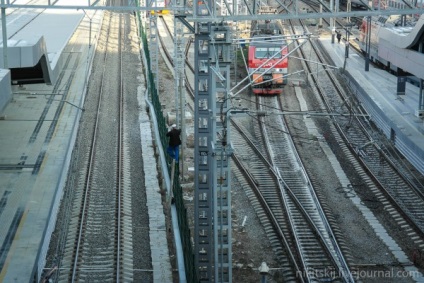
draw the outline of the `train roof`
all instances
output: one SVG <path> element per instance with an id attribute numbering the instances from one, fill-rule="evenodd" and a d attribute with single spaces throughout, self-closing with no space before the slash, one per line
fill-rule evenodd
<path id="1" fill-rule="evenodd" d="M 379 37 L 399 46 L 401 48 L 412 48 L 413 45 L 422 40 L 422 36 L 424 32 L 424 26 L 423 28 L 424 18 L 424 14 L 418 19 L 413 16 L 407 16 L 403 17 L 399 15 L 392 15 L 390 16 L 376 16 L 372 17 L 372 21 L 377 25 L 381 27 L 379 30 Z"/>
<path id="2" fill-rule="evenodd" d="M 424 15 L 421 15 L 420 19 L 414 22 L 414 26 L 410 26 L 404 25 L 406 26 L 392 25 L 386 25 L 380 30 L 379 37 L 389 43 L 400 48 L 406 48 L 418 50 L 419 46 L 416 45 L 421 43 L 424 36 Z"/>
<path id="3" fill-rule="evenodd" d="M 280 30 L 277 24 L 276 23 L 268 22 L 256 22 L 252 23 L 252 35 L 257 35 L 261 34 L 268 35 L 275 35 L 280 34 Z"/>
<path id="4" fill-rule="evenodd" d="M 250 46 L 266 47 L 279 46 L 287 45 L 285 38 L 280 35 L 270 35 L 260 34 L 252 37 L 250 41 Z"/>
<path id="5" fill-rule="evenodd" d="M 402 28 L 409 27 L 414 27 L 416 24 L 418 20 L 416 17 L 406 16 L 402 17 L 402 15 L 389 15 L 391 16 L 384 15 L 381 15 L 377 16 L 372 16 L 372 20 L 373 22 L 377 22 L 382 25 L 386 27 L 398 27 Z"/>

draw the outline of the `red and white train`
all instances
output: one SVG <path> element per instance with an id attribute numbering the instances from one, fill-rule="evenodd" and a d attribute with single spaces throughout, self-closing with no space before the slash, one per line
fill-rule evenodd
<path id="1" fill-rule="evenodd" d="M 252 37 L 250 41 L 248 52 L 248 68 L 253 94 L 275 95 L 282 94 L 284 85 L 287 83 L 288 65 L 288 47 L 286 41 L 282 35 L 279 28 L 276 24 L 269 21 L 262 24 L 258 23 L 252 29 Z"/>

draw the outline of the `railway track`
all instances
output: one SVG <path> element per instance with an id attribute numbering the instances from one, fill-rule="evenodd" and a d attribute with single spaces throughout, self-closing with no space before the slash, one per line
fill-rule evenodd
<path id="1" fill-rule="evenodd" d="M 421 185 L 417 179 L 406 169 L 400 169 L 401 165 L 398 161 L 388 158 L 392 150 L 377 142 L 376 131 L 369 122 L 363 110 L 354 103 L 352 97 L 346 95 L 343 86 L 338 83 L 338 79 L 332 71 L 325 72 L 319 67 L 328 66 L 318 49 L 317 43 L 311 42 L 311 49 L 304 48 L 303 55 L 305 59 L 304 68 L 316 87 L 316 91 L 323 101 L 321 109 L 327 109 L 327 114 L 337 126 L 333 134 L 337 136 L 336 141 L 343 143 L 341 147 L 360 175 L 364 177 L 364 185 L 370 186 L 371 190 L 375 195 L 378 202 L 382 204 L 396 222 L 403 227 L 411 239 L 422 238 L 420 225 L 422 220 Z M 321 267 L 306 263 L 314 255 L 306 250 L 303 256 L 302 251 L 301 235 L 297 244 L 287 236 L 289 228 L 277 224 L 280 218 L 291 224 L 291 229 L 296 229 L 295 221 L 302 218 L 305 223 L 308 212 L 291 214 L 289 209 L 283 216 L 272 212 L 271 206 L 279 202 L 285 202 L 288 209 L 296 208 L 295 193 L 290 194 L 291 190 L 285 189 L 286 195 L 278 201 L 268 198 L 268 193 L 261 194 L 260 189 L 265 188 L 275 188 L 281 184 L 277 180 L 293 178 L 289 175 L 282 179 L 281 172 L 290 172 L 293 166 L 283 169 L 277 170 L 275 165 L 267 164 L 263 161 L 251 161 L 253 156 L 272 160 L 274 154 L 286 151 L 282 148 L 274 149 L 272 154 L 267 155 L 263 149 L 251 150 L 245 155 L 240 155 L 238 148 L 248 149 L 248 144 L 257 143 L 252 141 L 246 143 L 247 137 L 239 137 L 247 130 L 238 127 L 232 119 L 232 132 L 238 136 L 235 140 L 236 149 L 233 159 L 237 167 L 235 174 L 252 188 L 252 192 L 245 192 L 253 199 L 254 206 L 264 226 L 268 236 L 283 266 L 285 277 L 288 281 L 292 280 L 296 273 L 307 270 L 322 270 L 324 266 L 338 274 L 349 274 L 349 268 L 346 262 L 340 263 L 343 252 L 339 249 L 334 253 L 334 248 L 328 247 L 336 242 L 336 237 L 325 235 L 325 229 L 331 229 L 329 223 L 315 225 L 309 233 L 321 234 L 319 238 L 315 239 L 314 246 L 319 246 L 327 252 L 321 251 L 320 255 L 327 254 L 326 259 L 321 258 L 319 262 L 324 263 Z M 277 144 L 284 138 L 270 135 L 273 130 L 256 131 L 257 136 L 268 137 L 264 144 Z M 311 200 L 304 199 L 304 195 L 299 192 L 298 203 L 308 203 L 318 205 L 319 201 L 316 196 Z M 298 30 L 292 30 L 293 33 L 303 34 L 303 27 L 297 23 Z M 381 181 L 381 172 L 384 167 L 385 174 L 391 176 Z M 336 278 L 336 280 L 348 282 L 352 278 Z M 343 235 L 336 227 L 332 227 L 337 235 Z M 253 173 L 246 171 L 247 166 L 252 171 L 263 171 L 260 173 Z M 288 254 L 287 251 L 294 248 L 296 254 Z M 282 187 L 291 187 L 296 185 L 283 184 Z M 334 242 L 330 244 L 326 241 L 331 238 Z M 316 279 L 304 277 L 305 281 Z M 385 171 L 389 166 L 394 171 Z M 274 121 L 266 124 L 280 124 Z M 311 222 L 317 218 L 315 216 L 310 218 Z M 249 160 L 249 166 L 243 160 Z M 357 184 L 352 184 L 354 191 Z M 363 166 L 367 168 L 368 172 L 364 171 Z M 321 208 L 321 215 L 325 214 Z M 278 161 L 281 156 L 276 156 Z M 317 64 L 309 63 L 308 60 Z M 405 221 L 409 224 L 404 226 Z"/>
<path id="2" fill-rule="evenodd" d="M 303 282 L 311 282 L 323 280 L 332 280 L 332 282 L 353 282 L 342 254 L 334 239 L 335 238 L 323 213 L 318 200 L 310 187 L 310 183 L 301 164 L 294 151 L 285 131 L 278 131 L 275 126 L 267 129 L 266 125 L 274 125 L 275 120 L 279 120 L 278 117 L 266 117 L 267 121 L 259 121 L 259 125 L 255 126 L 257 135 L 267 137 L 265 142 L 258 142 L 257 138 L 248 136 L 248 131 L 232 120 L 232 124 L 237 133 L 233 141 L 236 151 L 233 157 L 238 169 L 235 174 L 242 180 L 248 180 L 252 191 L 246 190 L 246 194 L 255 195 L 253 204 L 263 224 L 272 245 L 284 267 L 284 279 L 288 282 L 299 280 Z M 276 103 L 276 98 L 271 98 L 270 103 Z M 345 278 L 339 277 L 346 273 Z M 269 134 L 270 130 L 275 134 Z"/>
<path id="3" fill-rule="evenodd" d="M 270 115 L 261 117 L 259 123 L 260 123 L 261 135 L 264 139 L 265 148 L 267 149 L 268 156 L 278 174 L 281 189 L 280 194 L 282 195 L 285 205 L 277 210 L 285 209 L 292 227 L 292 233 L 296 239 L 295 243 L 304 271 L 312 271 L 313 276 L 317 276 L 317 274 L 325 274 L 326 269 L 335 270 L 334 274 L 341 275 L 343 277 L 338 279 L 344 282 L 354 282 L 341 250 L 337 242 L 319 201 L 315 194 L 310 181 L 291 139 L 284 121 L 280 115 Z M 283 111 L 281 106 L 278 102 L 278 98 L 271 99 L 258 97 L 259 101 L 260 110 L 264 110 L 264 107 L 269 107 Z M 309 278 L 308 282 L 315 280 L 329 280 L 330 278 Z M 310 236 L 316 234 L 316 239 Z M 331 278 L 333 280 L 338 278 Z"/>
<path id="4" fill-rule="evenodd" d="M 385 193 L 399 209 L 404 210 L 412 220 L 416 229 L 423 231 L 423 210 L 418 208 L 423 206 L 422 200 L 424 196 L 424 185 L 414 173 L 409 170 L 410 166 L 405 164 L 402 158 L 390 143 L 385 141 L 386 138 L 380 133 L 370 121 L 367 114 L 354 99 L 352 94 L 346 93 L 340 84 L 338 84 L 334 73 L 326 71 L 328 78 L 328 82 L 321 83 L 324 77 L 318 77 L 318 71 L 314 65 L 307 62 L 305 64 L 315 83 L 320 84 L 318 90 L 329 113 L 333 112 L 346 115 L 333 116 L 339 126 L 339 130 L 346 141 L 348 141 L 351 150 L 361 159 L 362 163 L 380 186 L 384 188 Z M 318 51 L 320 47 L 312 41 L 311 46 L 317 57 L 313 58 L 321 63 L 325 63 L 324 56 Z M 359 56 L 363 56 L 362 52 L 357 48 L 356 44 L 350 44 L 349 47 L 356 51 Z M 336 91 L 327 91 L 326 86 L 333 86 Z M 339 26 L 343 27 L 343 22 L 338 22 Z M 304 53 L 305 59 L 308 52 L 306 50 Z M 404 190 L 405 186 L 410 189 Z"/>
<path id="5" fill-rule="evenodd" d="M 334 72 L 327 70 L 323 72 L 318 72 L 316 64 L 311 64 L 306 60 L 316 60 L 321 63 L 325 64 L 324 56 L 319 52 L 319 45 L 315 42 L 311 41 L 310 45 L 312 52 L 317 57 L 309 58 L 305 54 L 311 54 L 310 50 L 302 49 L 303 55 L 306 59 L 305 66 L 327 111 L 329 116 L 334 122 L 342 139 L 348 146 L 350 152 L 346 152 L 352 159 L 358 158 L 376 184 L 372 187 L 374 192 L 380 191 L 391 203 L 403 217 L 422 238 L 424 236 L 423 232 L 424 200 L 423 195 L 424 187 L 416 177 L 411 173 L 406 165 L 391 157 L 389 153 L 391 149 L 387 148 L 387 143 L 382 135 L 378 133 L 369 120 L 366 113 L 355 100 L 352 94 L 348 95 L 339 82 Z"/>
<path id="6" fill-rule="evenodd" d="M 312 42 L 304 47 L 300 56 L 305 59 L 302 63 L 310 79 L 309 84 L 313 86 L 314 92 L 318 97 L 316 107 L 320 109 L 324 109 L 332 123 L 327 128 L 335 138 L 331 139 L 327 132 L 323 139 L 329 138 L 330 146 L 335 147 L 333 151 L 343 151 L 343 158 L 357 173 L 359 178 L 358 182 L 348 184 L 346 188 L 339 188 L 349 197 L 358 200 L 359 195 L 361 203 L 370 209 L 380 209 L 384 212 L 383 223 L 390 234 L 395 235 L 397 243 L 386 241 L 386 245 L 391 249 L 398 248 L 398 243 L 407 241 L 408 245 L 402 247 L 401 254 L 395 256 L 399 262 L 407 262 L 404 252 L 410 255 L 411 260 L 415 260 L 414 253 L 424 247 L 421 243 L 423 238 L 422 225 L 422 186 L 417 178 L 409 171 L 410 167 L 401 161 L 397 161 L 395 150 L 382 134 L 378 132 L 368 118 L 365 112 L 355 100 L 354 96 L 339 83 L 344 78 L 336 77 L 344 75 L 318 66 L 327 63 L 319 50 L 319 42 Z M 402 227 L 402 234 L 401 238 L 397 235 L 399 227 Z M 374 227 L 374 222 L 368 222 Z M 388 215 L 391 220 L 386 220 Z M 315 113 L 309 113 L 312 117 Z"/>
<path id="7" fill-rule="evenodd" d="M 106 43 L 103 47 L 103 69 L 99 72 L 95 72 L 101 86 L 97 99 L 97 105 L 93 118 L 91 144 L 88 148 L 87 159 L 80 164 L 84 164 L 75 194 L 71 211 L 72 217 L 68 225 L 66 240 L 57 278 L 58 281 L 78 282 L 83 281 L 122 282 L 130 282 L 133 278 L 133 272 L 132 259 L 133 255 L 132 240 L 131 205 L 129 187 L 127 180 L 128 165 L 125 161 L 126 151 L 124 124 L 124 85 L 122 79 L 122 54 L 124 33 L 122 31 L 126 23 L 125 14 L 112 14 L 110 18 L 109 30 L 102 30 L 102 37 L 107 38 Z M 109 39 L 120 43 L 115 46 L 108 43 Z M 107 66 L 117 66 L 115 73 Z M 119 82 L 114 83 L 117 77 Z"/>
<path id="8" fill-rule="evenodd" d="M 311 191 L 309 187 L 305 188 L 303 193 L 294 194 L 290 187 L 300 190 L 298 184 L 308 180 L 304 175 L 296 176 L 298 172 L 287 173 L 283 172 L 288 168 L 282 166 L 281 161 L 272 162 L 266 161 L 275 159 L 268 154 L 261 154 L 267 147 L 262 144 L 262 149 L 255 148 L 243 154 L 237 154 L 233 156 L 239 172 L 247 178 L 252 177 L 251 185 L 255 188 L 255 194 L 261 205 L 256 207 L 257 214 L 263 216 L 261 220 L 263 222 L 269 238 L 283 266 L 285 279 L 289 281 L 295 281 L 300 279 L 304 282 L 312 282 L 316 280 L 335 280 L 339 282 L 353 282 L 345 260 L 337 244 L 333 239 L 335 238 L 328 223 L 325 219 L 321 209 L 321 215 L 317 214 L 317 208 L 320 208 L 319 201 L 310 195 Z M 281 148 L 277 151 L 286 153 L 292 161 L 300 162 L 297 156 L 293 157 L 294 147 L 287 144 L 285 148 Z M 270 139 L 264 143 L 270 146 L 282 145 L 281 140 L 285 138 L 280 135 L 268 138 Z M 249 164 L 249 173 L 241 160 L 260 154 L 254 164 Z M 270 136 L 267 130 L 263 128 L 257 136 Z M 243 131 L 232 121 L 234 126 L 241 136 Z M 246 145 L 241 145 L 243 141 L 239 141 L 240 145 L 235 147 L 247 149 Z M 308 199 L 308 205 L 300 204 Z M 243 135 L 244 144 L 248 138 Z M 335 275 L 336 278 L 329 278 L 330 274 Z M 168 27 L 166 33 L 171 34 Z M 298 163 L 295 167 L 302 168 Z M 251 141 L 250 147 L 255 147 Z M 270 170 L 264 171 L 264 166 Z M 275 151 L 269 148 L 268 152 Z M 319 235 L 314 238 L 310 235 Z M 343 278 L 337 277 L 341 274 Z M 168 61 L 172 58 L 168 56 Z M 292 254 L 292 250 L 297 251 Z"/>

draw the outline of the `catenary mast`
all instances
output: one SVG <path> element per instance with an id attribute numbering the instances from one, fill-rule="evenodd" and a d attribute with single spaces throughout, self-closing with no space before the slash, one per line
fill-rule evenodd
<path id="1" fill-rule="evenodd" d="M 195 177 L 195 201 L 194 213 L 195 227 L 194 232 L 195 258 L 197 275 L 200 282 L 231 282 L 232 278 L 231 219 L 230 155 L 232 150 L 228 139 L 229 131 L 228 115 L 230 110 L 228 92 L 230 88 L 231 42 L 231 35 L 230 28 L 224 23 L 216 23 L 204 20 L 195 23 L 195 77 L 194 81 L 195 89 L 195 115 L 194 132 L 195 142 L 194 155 Z M 198 18 L 215 16 L 215 2 L 209 0 L 195 2 L 193 16 Z"/>

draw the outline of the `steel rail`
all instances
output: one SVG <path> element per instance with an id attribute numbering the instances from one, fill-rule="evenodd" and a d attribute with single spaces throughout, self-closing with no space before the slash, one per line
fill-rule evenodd
<path id="1" fill-rule="evenodd" d="M 252 188 L 259 201 L 262 205 L 271 222 L 274 223 L 274 229 L 279 237 L 282 241 L 287 251 L 289 251 L 292 264 L 294 265 L 296 270 L 296 274 L 302 274 L 301 281 L 306 282 L 303 276 L 302 269 L 298 265 L 294 255 L 290 250 L 290 246 L 275 217 L 273 214 L 272 210 L 266 202 L 264 197 L 257 186 L 252 186 Z M 278 174 L 273 167 L 254 145 L 250 142 L 257 153 L 262 156 L 261 159 L 268 163 L 269 168 L 272 172 L 272 174 L 277 181 L 278 177 Z M 235 155 L 234 159 L 236 163 L 247 179 L 250 179 L 249 183 L 254 184 L 254 179 L 250 174 L 246 174 L 245 169 L 242 169 L 241 163 Z M 160 36 L 160 40 L 164 49 L 164 52 L 168 60 L 172 63 L 172 59 L 168 51 L 164 47 L 165 45 Z M 301 209 L 301 213 L 305 215 L 303 216 L 310 221 L 307 222 L 312 223 L 312 221 L 307 214 L 305 209 Z M 312 229 L 316 231 L 314 232 L 322 237 L 321 233 L 315 225 L 311 225 Z M 172 39 L 172 35 L 165 21 L 162 19 L 168 31 L 168 36 L 169 34 Z M 322 245 L 327 247 L 327 251 L 329 248 L 323 240 L 322 238 L 318 238 L 322 243 Z M 188 51 L 188 46 L 186 49 L 186 54 Z M 190 84 L 186 84 L 187 89 Z M 231 120 L 234 126 L 233 118 Z M 276 182 L 277 187 L 278 186 L 279 182 Z M 334 262 L 331 256 L 329 258 Z M 188 67 L 192 69 L 191 65 Z M 326 252 L 330 255 L 332 253 Z M 336 267 L 338 265 L 334 264 Z"/>
<path id="2" fill-rule="evenodd" d="M 315 203 L 320 206 L 319 213 L 324 221 L 323 222 L 327 233 L 329 233 L 332 246 L 336 254 L 331 253 L 331 259 L 335 265 L 339 270 L 339 274 L 341 274 L 343 278 L 346 282 L 354 282 L 352 275 L 339 245 L 328 221 L 326 218 L 325 214 L 319 203 L 320 203 L 312 187 L 310 187 L 310 190 Z M 297 161 L 301 164 L 301 167 L 307 180 L 308 184 L 312 184 L 308 177 L 304 166 L 296 150 Z M 299 22 L 305 33 L 309 31 L 304 27 L 303 21 L 299 19 Z M 294 34 L 296 34 L 292 21 L 289 21 L 289 25 L 290 25 L 292 29 Z M 281 100 L 278 100 L 280 109 L 280 111 L 284 110 L 281 104 Z M 324 244 L 327 248 L 330 252 L 330 248 L 327 242 L 323 241 Z M 288 190 L 293 197 L 296 195 L 290 190 Z M 299 206 L 303 207 L 300 202 L 297 202 Z M 299 49 L 301 53 L 302 53 L 302 49 Z"/>
<path id="3" fill-rule="evenodd" d="M 118 116 L 117 153 L 116 191 L 115 218 L 116 216 L 115 245 L 115 257 L 113 261 L 115 262 L 115 282 L 120 282 L 122 265 L 121 259 L 122 229 L 121 225 L 122 219 L 121 206 L 123 185 L 122 181 L 123 177 L 123 152 L 124 148 L 123 144 L 124 102 L 123 70 L 122 66 L 123 62 L 122 57 L 122 27 L 122 14 L 119 15 L 118 46 L 119 59 L 118 72 L 118 93 Z M 106 43 L 106 50 L 103 60 L 103 68 L 101 73 L 100 82 L 99 97 L 95 117 L 95 121 L 89 152 L 89 158 L 85 178 L 84 194 L 82 206 L 82 211 L 80 215 L 80 223 L 78 233 L 78 237 L 74 256 L 71 282 L 76 282 L 80 280 L 78 277 L 79 270 L 78 265 L 80 261 L 80 253 L 82 252 L 85 232 L 85 225 L 88 220 L 87 214 L 91 191 L 92 181 L 94 173 L 94 164 L 96 153 L 98 132 L 100 121 L 100 114 L 102 110 L 101 106 L 104 94 L 104 80 L 106 71 L 109 70 L 106 63 L 108 58 L 109 52 L 107 52 L 107 47 L 110 45 Z"/>
<path id="4" fill-rule="evenodd" d="M 352 115 L 349 128 L 351 132 L 355 128 L 363 134 L 363 144 L 369 144 L 369 150 L 374 148 L 376 152 L 386 159 L 387 165 L 392 167 L 391 169 L 394 174 L 398 174 L 398 178 L 407 184 L 421 200 L 421 202 L 424 202 L 424 193 L 412 183 L 408 177 L 398 170 L 379 146 L 378 143 L 374 142 L 372 136 L 368 131 L 358 115 L 355 115 L 356 112 L 348 98 L 344 94 L 343 90 L 332 72 L 325 70 L 337 94 Z M 405 210 L 404 205 L 401 204 L 398 198 L 394 196 L 382 182 L 380 177 L 375 174 L 374 170 L 364 158 L 359 155 L 352 140 L 348 136 L 334 116 L 331 117 L 338 132 L 347 145 L 352 154 L 357 157 L 360 163 L 379 187 L 382 192 L 390 201 L 399 213 L 403 216 L 405 220 L 421 238 L 424 238 L 424 233 L 423 228 L 418 224 L 416 219 L 411 217 Z M 320 85 L 320 83 L 313 74 L 311 77 L 317 87 L 317 90 L 324 104 L 327 108 L 329 112 L 335 111 L 328 97 L 328 91 L 323 90 Z M 318 47 L 311 41 L 311 46 L 315 51 L 320 61 L 324 61 L 320 54 L 318 51 Z M 305 65 L 309 65 L 307 61 Z"/>
<path id="5" fill-rule="evenodd" d="M 251 173 L 251 169 L 247 170 L 240 159 L 237 154 L 234 153 L 231 157 L 250 185 L 256 197 L 265 213 L 272 224 L 272 226 L 277 236 L 282 242 L 291 264 L 295 270 L 295 274 L 300 276 L 299 277 L 300 282 L 304 282 L 308 281 L 304 277 L 303 269 L 297 264 L 296 256 L 291 249 L 290 240 L 286 237 L 278 220 L 260 188 L 261 184 Z M 243 138 L 243 139 L 257 155 L 264 164 L 268 166 L 268 173 L 271 179 L 274 179 L 275 185 L 279 187 L 278 177 L 277 173 L 267 158 L 260 151 L 253 141 L 248 137 L 237 123 L 231 118 L 231 124 Z"/>
<path id="6" fill-rule="evenodd" d="M 123 152 L 124 148 L 123 144 L 124 126 L 124 93 L 123 70 L 122 66 L 123 62 L 122 56 L 123 58 L 122 46 L 121 42 L 125 42 L 122 39 L 122 20 L 123 14 L 119 14 L 119 32 L 118 36 L 119 40 L 118 47 L 118 51 L 120 58 L 119 70 L 118 72 L 120 77 L 119 79 L 120 83 L 119 88 L 119 116 L 118 139 L 118 158 L 117 162 L 118 166 L 117 171 L 117 212 L 117 222 L 116 261 L 116 283 L 120 283 L 121 260 L 120 262 L 121 254 L 121 211 L 122 193 L 123 187 L 122 183 L 123 177 Z"/>
<path id="7" fill-rule="evenodd" d="M 281 193 L 283 198 L 287 204 L 285 206 L 288 216 L 298 212 L 288 209 L 291 207 L 289 202 L 293 201 L 303 215 L 306 221 L 315 233 L 317 239 L 331 262 L 345 282 L 354 282 L 343 255 L 321 206 L 319 201 L 316 195 L 299 156 L 297 152 L 290 136 L 287 136 L 285 150 L 292 151 L 291 156 L 295 159 L 291 160 L 301 169 L 296 171 L 296 176 L 287 172 L 287 181 L 279 174 L 280 168 L 279 163 L 271 152 L 271 141 L 265 141 L 267 152 L 272 164 L 277 168 L 278 176 L 281 181 L 282 185 Z M 299 258 L 305 268 L 310 269 L 307 261 L 308 253 L 303 251 L 303 245 L 301 240 L 296 231 L 299 230 L 296 223 L 290 219 L 299 252 Z M 302 193 L 305 199 L 305 195 L 316 208 L 312 211 L 307 209 L 297 197 L 291 188 L 292 184 L 298 193 Z M 263 138 L 268 140 L 268 133 L 266 123 L 262 121 L 260 126 Z M 319 224 L 324 227 L 319 230 L 317 219 L 312 220 L 311 212 L 318 218 Z M 302 179 L 305 180 L 303 185 L 300 184 Z M 327 233 L 327 237 L 324 236 L 323 232 Z M 310 281 L 314 278 L 308 278 Z M 304 199 L 303 201 L 309 201 Z M 288 195 L 285 194 L 287 191 Z"/>
<path id="8" fill-rule="evenodd" d="M 74 262 L 72 271 L 71 282 L 76 282 L 77 278 L 77 268 L 79 260 L 79 255 L 82 243 L 85 223 L 86 221 L 86 211 L 87 209 L 90 190 L 90 179 L 92 175 L 94 164 L 95 151 L 97 139 L 97 133 L 99 125 L 100 114 L 102 97 L 103 95 L 103 88 L 104 84 L 102 83 L 99 90 L 99 98 L 97 107 L 96 112 L 96 117 L 94 125 L 93 134 L 91 140 L 90 150 L 89 155 L 89 161 L 87 165 L 87 173 L 85 179 L 83 206 L 80 223 L 75 253 L 74 258 Z M 103 68 L 101 76 L 101 81 L 103 81 L 106 70 L 106 64 L 103 64 Z M 108 54 L 109 53 L 105 52 L 105 57 L 103 58 L 103 62 L 106 63 Z"/>

